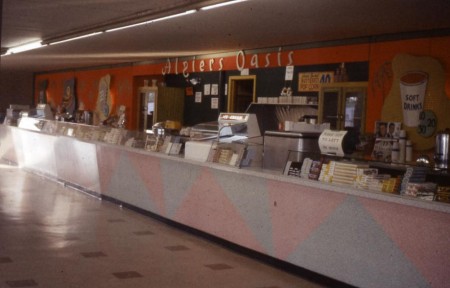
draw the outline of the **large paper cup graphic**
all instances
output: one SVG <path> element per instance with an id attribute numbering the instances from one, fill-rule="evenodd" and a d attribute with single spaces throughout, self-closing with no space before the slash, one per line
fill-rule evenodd
<path id="1" fill-rule="evenodd" d="M 422 113 L 424 106 L 424 100 L 427 86 L 428 78 L 428 74 L 420 71 L 410 71 L 401 76 L 400 81 L 400 91 L 402 102 L 403 118 L 403 122 L 405 126 L 412 127 L 417 127 L 419 124 L 419 116 L 421 111 Z"/>

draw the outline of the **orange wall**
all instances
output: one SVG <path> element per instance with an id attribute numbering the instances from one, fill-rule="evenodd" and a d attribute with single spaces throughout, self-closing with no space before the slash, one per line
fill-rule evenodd
<path id="1" fill-rule="evenodd" d="M 366 126 L 366 131 L 372 131 L 374 121 L 378 120 L 380 116 L 384 98 L 389 92 L 392 82 L 392 78 L 386 77 L 380 77 L 382 68 L 390 69 L 390 63 L 397 54 L 402 53 L 410 54 L 416 56 L 430 56 L 435 58 L 443 65 L 446 76 L 446 84 L 445 88 L 447 97 L 450 97 L 450 37 L 440 37 L 438 38 L 432 38 L 408 40 L 378 43 L 372 43 L 369 60 L 369 86 L 367 103 L 368 103 Z"/>
<path id="2" fill-rule="evenodd" d="M 291 54 L 293 65 L 297 66 L 318 64 L 369 61 L 369 75 L 368 104 L 366 126 L 368 132 L 373 131 L 373 122 L 379 119 L 384 98 L 390 88 L 391 83 L 389 78 L 380 76 L 387 75 L 379 72 L 384 69 L 389 72 L 391 62 L 395 55 L 402 53 L 407 53 L 418 56 L 430 56 L 436 58 L 443 64 L 447 80 L 450 80 L 450 36 L 443 37 L 393 41 L 368 44 L 363 44 L 294 50 Z M 47 90 L 48 98 L 53 105 L 60 104 L 64 90 L 63 85 L 65 80 L 76 77 L 76 93 L 79 100 L 84 102 L 86 109 L 95 111 L 99 79 L 106 74 L 111 74 L 111 82 L 110 86 L 114 107 L 111 111 L 115 112 L 118 105 L 126 105 L 129 117 L 127 127 L 134 130 L 137 125 L 137 95 L 134 81 L 136 76 L 149 75 L 148 79 L 156 78 L 161 79 L 166 62 L 162 63 L 139 65 L 109 69 L 94 69 L 90 70 L 59 73 L 40 74 L 35 77 L 36 88 L 35 95 L 37 100 L 39 82 L 43 80 L 49 80 L 49 85 Z M 201 61 L 205 62 L 204 71 L 209 72 L 209 60 L 214 58 L 213 71 L 218 71 L 220 62 L 223 66 L 222 70 L 236 70 L 236 62 L 237 56 L 219 57 L 212 54 L 211 58 L 193 59 L 188 61 L 188 72 L 200 72 Z M 269 54 L 258 54 L 258 68 L 264 68 L 266 64 L 266 56 L 270 63 L 269 67 L 286 66 L 289 61 L 289 50 L 281 52 L 276 51 Z M 170 59 L 171 73 L 183 74 L 183 60 Z M 246 54 L 245 58 L 246 68 L 254 69 L 255 56 Z M 446 93 L 450 96 L 450 81 L 446 81 Z M 174 63 L 178 63 L 176 69 Z"/>

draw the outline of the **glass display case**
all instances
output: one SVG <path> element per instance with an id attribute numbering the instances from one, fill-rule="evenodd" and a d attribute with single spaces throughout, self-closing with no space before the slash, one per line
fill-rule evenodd
<path id="1" fill-rule="evenodd" d="M 18 127 L 23 129 L 41 132 L 52 135 L 65 136 L 71 137 L 85 141 L 92 141 L 119 145 L 123 145 L 129 147 L 143 149 L 147 140 L 147 134 L 140 131 L 131 131 L 119 128 L 115 128 L 107 126 L 96 126 L 70 122 L 66 122 L 28 117 L 23 117 L 18 120 Z"/>
<path id="2" fill-rule="evenodd" d="M 433 164 L 425 167 L 415 163 L 404 164 L 369 161 L 358 151 L 342 156 L 324 154 L 315 149 L 311 149 L 294 141 L 292 145 L 276 148 L 273 152 L 274 157 L 280 158 L 280 165 L 276 170 L 281 174 L 317 181 L 334 185 L 344 185 L 367 191 L 391 193 L 411 198 L 412 197 L 424 200 L 432 200 L 442 202 L 450 202 L 450 179 L 448 171 L 433 171 Z M 150 134 L 105 126 L 97 126 L 28 117 L 21 117 L 19 121 L 19 128 L 51 135 L 69 137 L 84 141 L 104 143 L 162 153 L 174 156 L 182 154 L 190 142 L 196 143 L 199 141 L 189 141 L 189 136 L 170 134 Z M 239 168 L 247 168 L 268 169 L 263 164 L 263 160 L 270 153 L 267 149 L 267 143 L 263 144 L 260 137 L 250 137 L 245 140 L 227 142 L 217 141 L 200 141 L 200 143 L 211 143 L 206 150 L 205 162 Z M 285 138 L 281 143 L 288 144 Z M 282 156 L 285 151 L 288 156 Z"/>
<path id="3" fill-rule="evenodd" d="M 263 148 L 261 143 L 254 142 L 250 141 L 236 141 L 228 143 L 214 141 L 211 147 L 208 157 L 207 162 L 214 163 L 232 166 L 239 168 L 246 167 L 255 167 L 262 168 L 262 162 Z"/>

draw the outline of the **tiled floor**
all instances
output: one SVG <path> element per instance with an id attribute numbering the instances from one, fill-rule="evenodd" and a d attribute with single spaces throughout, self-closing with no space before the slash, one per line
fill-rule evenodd
<path id="1" fill-rule="evenodd" d="M 287 287 L 322 287 L 296 276 L 233 252 L 206 240 L 172 227 L 148 217 L 70 189 L 62 185 L 4 164 L 0 161 L 0 287 L 43 287 L 47 288 L 92 287 L 99 288 L 130 287 L 134 288 L 145 287 L 183 287 L 190 288 L 215 287 L 278 288 Z"/>

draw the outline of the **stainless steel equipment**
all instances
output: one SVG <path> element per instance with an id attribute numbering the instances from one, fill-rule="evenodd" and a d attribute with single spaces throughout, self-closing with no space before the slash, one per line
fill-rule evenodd
<path id="1" fill-rule="evenodd" d="M 50 105 L 46 104 L 37 104 L 36 109 L 36 114 L 34 117 L 43 119 L 52 120 L 54 119 L 54 116 L 52 111 L 51 110 Z"/>
<path id="2" fill-rule="evenodd" d="M 92 125 L 93 123 L 93 112 L 91 111 L 84 111 L 83 114 L 84 118 L 84 122 L 85 124 Z"/>
<path id="3" fill-rule="evenodd" d="M 194 140 L 199 141 L 216 139 L 218 134 L 219 129 L 219 125 L 217 121 L 211 121 L 213 122 L 209 122 L 197 124 L 190 129 L 190 137 Z"/>
<path id="4" fill-rule="evenodd" d="M 435 161 L 435 169 L 440 170 L 447 170 L 448 168 L 449 160 L 448 155 L 449 157 L 449 146 L 450 134 L 450 130 L 447 129 L 447 130 L 440 132 L 436 135 L 436 143 L 434 159 Z"/>
<path id="5" fill-rule="evenodd" d="M 221 113 L 217 122 L 209 122 L 196 125 L 191 129 L 190 136 L 191 140 L 186 142 L 185 151 L 185 158 L 203 162 L 208 161 L 216 162 L 210 156 L 221 151 L 231 152 L 236 155 L 234 166 L 245 167 L 262 167 L 262 138 L 260 132 L 258 123 L 255 115 L 246 113 Z"/>
<path id="6" fill-rule="evenodd" d="M 225 142 L 230 143 L 234 141 L 247 141 L 248 139 L 260 137 L 261 135 L 257 119 L 255 114 L 243 113 L 220 113 L 218 120 L 219 127 L 218 134 L 218 138 L 219 142 Z M 253 139 L 255 143 L 259 139 Z"/>
<path id="7" fill-rule="evenodd" d="M 320 153 L 320 150 L 318 144 L 319 133 L 282 132 L 278 131 L 266 131 L 264 137 L 264 151 L 263 168 L 273 170 L 283 171 L 290 152 L 291 151 L 297 153 L 292 153 L 296 159 L 289 159 L 299 162 L 303 161 L 303 159 L 309 155 L 316 155 Z"/>

